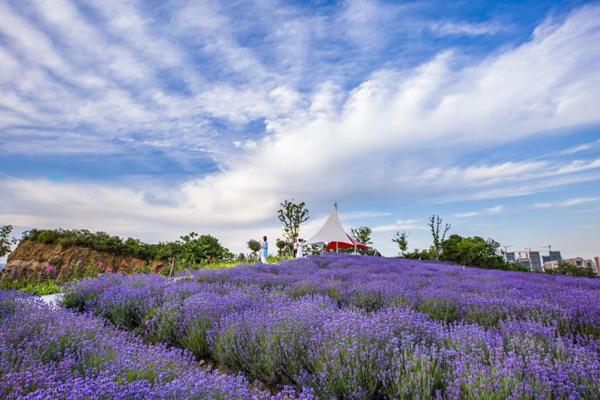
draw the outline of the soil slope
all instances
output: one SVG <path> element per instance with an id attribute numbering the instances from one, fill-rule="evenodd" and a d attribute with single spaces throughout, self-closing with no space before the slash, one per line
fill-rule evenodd
<path id="1" fill-rule="evenodd" d="M 133 273 L 148 270 L 152 272 L 160 272 L 164 266 L 161 261 L 149 262 L 138 258 L 116 255 L 104 252 L 100 252 L 89 248 L 76 246 L 65 246 L 53 244 L 47 244 L 25 240 L 20 242 L 16 249 L 9 255 L 6 265 L 0 276 L 0 280 L 13 279 L 32 281 L 42 281 L 53 278 L 59 282 L 65 282 L 71 279 L 82 277 L 88 272 L 95 270 L 104 272 L 110 268 L 113 272 Z"/>

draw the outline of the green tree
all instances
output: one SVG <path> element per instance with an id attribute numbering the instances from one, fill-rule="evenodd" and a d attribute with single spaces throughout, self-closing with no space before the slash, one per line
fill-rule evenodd
<path id="1" fill-rule="evenodd" d="M 10 237 L 13 228 L 12 225 L 5 225 L 0 228 L 0 257 L 7 255 L 11 250 L 11 245 L 17 241 Z"/>
<path id="2" fill-rule="evenodd" d="M 405 253 L 404 256 L 405 258 L 412 259 L 426 260 L 430 260 L 434 258 L 434 253 L 432 248 L 428 249 L 430 250 L 422 250 L 416 249 L 412 252 Z"/>
<path id="3" fill-rule="evenodd" d="M 435 260 L 439 260 L 442 249 L 442 243 L 444 242 L 446 234 L 451 229 L 451 225 L 446 223 L 443 230 L 441 230 L 441 226 L 443 221 L 438 215 L 432 215 L 430 219 L 429 226 L 431 230 L 433 241 L 432 246 Z"/>
<path id="4" fill-rule="evenodd" d="M 441 260 L 454 262 L 462 265 L 475 266 L 486 268 L 513 269 L 513 267 L 505 263 L 500 251 L 500 244 L 492 239 L 486 240 L 479 236 L 469 237 L 463 237 L 457 234 L 453 234 L 441 243 L 442 250 L 441 255 Z"/>
<path id="5" fill-rule="evenodd" d="M 220 244 L 217 238 L 210 235 L 199 235 L 194 232 L 187 235 L 181 236 L 181 244 L 179 258 L 180 262 L 186 266 L 193 266 L 211 260 L 222 260 L 232 254 Z"/>
<path id="6" fill-rule="evenodd" d="M 407 243 L 408 234 L 409 233 L 405 232 L 400 233 L 398 230 L 395 235 L 392 239 L 393 242 L 396 243 L 400 251 L 401 256 L 405 256 L 404 255 L 408 248 L 408 241 Z"/>
<path id="7" fill-rule="evenodd" d="M 574 264 L 564 262 L 560 262 L 558 268 L 551 270 L 546 271 L 551 274 L 565 275 L 583 277 L 598 277 L 598 275 L 594 269 L 590 267 L 579 267 Z"/>
<path id="8" fill-rule="evenodd" d="M 368 246 L 368 245 L 372 244 L 371 237 L 372 229 L 366 226 L 362 226 L 355 228 L 351 228 L 351 233 L 354 238 L 359 242 Z"/>
<path id="9" fill-rule="evenodd" d="M 458 245 L 463 241 L 463 237 L 457 234 L 451 234 L 442 244 L 442 259 L 446 261 L 450 261 L 458 263 L 462 263 L 462 259 L 461 250 Z"/>
<path id="10" fill-rule="evenodd" d="M 305 206 L 305 202 L 295 203 L 292 198 L 292 201 L 286 200 L 280 204 L 281 207 L 278 211 L 278 218 L 284 225 L 283 229 L 285 238 L 288 244 L 292 247 L 294 242 L 299 239 L 299 232 L 301 224 L 309 219 L 309 211 Z"/>
<path id="11" fill-rule="evenodd" d="M 247 242 L 247 244 L 248 248 L 251 250 L 253 257 L 254 255 L 255 259 L 258 253 L 261 249 L 261 243 L 258 241 L 254 239 L 252 239 Z"/>
<path id="12" fill-rule="evenodd" d="M 276 241 L 276 246 L 278 250 L 278 255 L 281 256 L 287 255 L 287 251 L 289 247 L 288 243 L 286 241 L 279 238 L 277 238 Z"/>

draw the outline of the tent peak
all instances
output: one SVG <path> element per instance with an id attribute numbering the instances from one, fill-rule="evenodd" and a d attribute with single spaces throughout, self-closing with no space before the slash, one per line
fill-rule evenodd
<path id="1" fill-rule="evenodd" d="M 307 241 L 307 244 L 332 243 L 337 243 L 349 245 L 351 248 L 360 245 L 365 246 L 360 243 L 343 229 L 337 210 L 337 202 L 335 202 L 330 214 L 325 223 L 317 233 L 312 238 Z"/>

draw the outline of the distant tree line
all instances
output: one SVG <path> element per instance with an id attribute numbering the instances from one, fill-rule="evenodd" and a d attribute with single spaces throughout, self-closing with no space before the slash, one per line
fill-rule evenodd
<path id="1" fill-rule="evenodd" d="M 433 215 L 430 219 L 428 224 L 432 235 L 432 244 L 429 249 L 416 249 L 411 252 L 407 252 L 408 246 L 408 232 L 396 232 L 392 240 L 398 247 L 400 256 L 411 259 L 434 260 L 446 261 L 462 265 L 486 268 L 526 272 L 530 270 L 523 264 L 512 262 L 507 262 L 498 242 L 490 238 L 486 239 L 479 236 L 465 237 L 453 233 L 446 240 L 446 235 L 451 228 L 450 224 L 442 225 L 443 221 L 438 215 Z M 592 268 L 582 267 L 561 262 L 558 268 L 546 270 L 548 274 L 593 277 L 599 276 Z"/>
<path id="2" fill-rule="evenodd" d="M 442 218 L 437 215 L 432 215 L 429 220 L 429 226 L 432 237 L 432 244 L 429 249 L 420 250 L 416 249 L 411 252 L 407 252 L 408 246 L 408 232 L 396 232 L 392 240 L 398 247 L 401 256 L 410 259 L 435 260 L 445 261 L 467 266 L 474 266 L 484 268 L 523 271 L 527 271 L 526 267 L 517 263 L 507 263 L 504 259 L 499 243 L 492 239 L 485 239 L 479 236 L 463 237 L 457 234 L 453 234 L 446 238 L 447 234 L 451 228 L 450 224 L 444 224 Z"/>
<path id="3" fill-rule="evenodd" d="M 123 239 L 118 236 L 110 235 L 104 232 L 91 232 L 87 230 L 43 229 L 33 229 L 23 233 L 22 240 L 48 244 L 59 244 L 66 247 L 71 246 L 79 246 L 88 248 L 98 251 L 126 257 L 133 257 L 148 261 L 157 260 L 170 260 L 175 258 L 179 264 L 191 266 L 212 261 L 224 261 L 233 259 L 234 255 L 220 244 L 217 238 L 210 235 L 200 235 L 194 232 L 180 237 L 180 239 L 172 242 L 162 242 L 155 244 L 148 244 L 134 238 Z"/>
<path id="4" fill-rule="evenodd" d="M 598 277 L 597 272 L 593 268 L 585 266 L 580 267 L 574 264 L 568 263 L 564 262 L 560 262 L 558 268 L 552 269 L 547 269 L 545 272 L 554 275 L 564 275 L 584 277 Z"/>

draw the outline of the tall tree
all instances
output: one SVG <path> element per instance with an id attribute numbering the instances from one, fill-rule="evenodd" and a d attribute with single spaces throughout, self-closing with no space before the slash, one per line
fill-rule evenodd
<path id="1" fill-rule="evenodd" d="M 371 228 L 364 226 L 363 226 L 355 228 L 351 228 L 351 232 L 353 237 L 363 244 L 368 245 L 372 244 L 371 238 L 371 234 L 372 232 Z"/>
<path id="2" fill-rule="evenodd" d="M 408 241 L 407 243 L 408 234 L 409 233 L 405 232 L 400 233 L 398 230 L 392 240 L 392 241 L 397 244 L 399 249 L 402 256 L 404 256 L 404 255 L 408 248 Z"/>
<path id="3" fill-rule="evenodd" d="M 309 219 L 309 211 L 305 206 L 305 202 L 295 203 L 293 199 L 290 201 L 286 200 L 280 204 L 281 207 L 278 211 L 278 218 L 284 225 L 283 229 L 285 238 L 289 245 L 292 246 L 295 241 L 299 238 L 299 230 L 301 224 Z"/>
<path id="4" fill-rule="evenodd" d="M 11 252 L 11 245 L 17 241 L 9 237 L 13 229 L 12 225 L 5 225 L 0 228 L 0 257 L 2 257 Z"/>
<path id="5" fill-rule="evenodd" d="M 433 247 L 435 259 L 439 260 L 442 249 L 442 243 L 444 242 L 446 234 L 451 229 L 451 225 L 446 223 L 444 227 L 443 231 L 440 230 L 443 220 L 437 215 L 432 215 L 430 219 L 429 227 L 431 228 L 433 243 L 432 247 Z M 440 235 L 440 231 L 442 232 Z"/>

